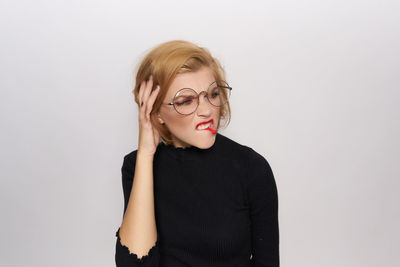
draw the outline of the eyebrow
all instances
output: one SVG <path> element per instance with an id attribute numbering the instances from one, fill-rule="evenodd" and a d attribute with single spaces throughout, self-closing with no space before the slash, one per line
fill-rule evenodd
<path id="1" fill-rule="evenodd" d="M 197 94 L 197 92 L 194 88 L 188 87 L 184 87 L 179 89 L 175 92 L 174 97 L 176 94 L 176 93 L 183 89 L 191 89 L 196 91 Z M 207 91 L 211 85 L 212 84 L 216 82 L 218 80 L 215 80 L 209 84 L 207 88 L 208 89 L 204 91 Z"/>
<path id="2" fill-rule="evenodd" d="M 176 98 L 184 97 L 188 97 L 190 95 L 180 95 Z"/>

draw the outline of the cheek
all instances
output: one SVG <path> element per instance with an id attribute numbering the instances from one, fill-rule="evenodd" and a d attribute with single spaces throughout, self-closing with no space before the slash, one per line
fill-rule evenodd
<path id="1" fill-rule="evenodd" d="M 175 131 L 185 130 L 190 128 L 192 124 L 192 117 L 188 116 L 181 117 L 174 114 L 172 115 L 165 116 L 165 122 L 170 131 Z"/>
<path id="2" fill-rule="evenodd" d="M 183 130 L 187 129 L 191 126 L 190 122 L 191 121 L 185 118 L 178 118 L 180 119 L 175 118 L 173 122 L 172 127 L 175 127 L 175 129 Z"/>
<path id="3" fill-rule="evenodd" d="M 216 107 L 214 110 L 214 113 L 217 118 L 218 120 L 219 118 L 220 112 L 220 108 Z"/>

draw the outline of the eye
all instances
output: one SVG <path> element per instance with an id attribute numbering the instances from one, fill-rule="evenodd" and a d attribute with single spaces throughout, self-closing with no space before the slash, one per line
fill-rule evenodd
<path id="1" fill-rule="evenodd" d="M 210 95 L 211 98 L 215 98 L 219 96 L 219 88 L 214 88 Z"/>
<path id="2" fill-rule="evenodd" d="M 180 101 L 175 101 L 175 104 L 178 106 L 186 105 L 190 105 L 193 101 L 193 98 L 186 98 Z"/>

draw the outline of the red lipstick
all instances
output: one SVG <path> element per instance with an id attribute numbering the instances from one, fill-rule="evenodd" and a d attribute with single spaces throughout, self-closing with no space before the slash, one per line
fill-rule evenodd
<path id="1" fill-rule="evenodd" d="M 210 119 L 210 120 L 198 123 L 196 126 L 196 130 L 197 129 L 199 125 L 204 124 L 211 122 L 213 122 L 213 119 Z"/>
<path id="2" fill-rule="evenodd" d="M 210 120 L 202 122 L 196 125 L 196 129 L 197 129 L 199 125 L 210 123 L 211 123 L 210 126 L 204 129 L 201 130 L 209 130 L 212 134 L 216 134 L 217 131 L 214 124 L 213 119 L 210 119 Z"/>

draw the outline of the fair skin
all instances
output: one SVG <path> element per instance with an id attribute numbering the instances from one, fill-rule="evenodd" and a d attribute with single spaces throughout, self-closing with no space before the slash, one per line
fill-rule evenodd
<path id="1" fill-rule="evenodd" d="M 169 105 L 162 105 L 159 112 L 158 118 L 160 123 L 165 123 L 166 126 L 172 134 L 173 138 L 174 147 L 184 147 L 195 146 L 199 148 L 204 149 L 211 147 L 215 141 L 215 135 L 209 131 L 196 129 L 196 125 L 201 122 L 207 121 L 213 119 L 214 125 L 218 124 L 220 108 L 210 104 L 203 93 L 200 97 L 199 101 L 199 106 L 195 112 L 189 115 L 183 115 L 176 112 L 173 106 Z M 215 81 L 215 79 L 209 67 L 203 67 L 195 72 L 189 72 L 178 74 L 173 81 L 166 95 L 164 103 L 171 102 L 178 91 L 183 88 L 193 88 L 198 94 L 202 91 L 207 91 L 209 85 Z"/>
<path id="2" fill-rule="evenodd" d="M 148 82 L 143 81 L 140 87 L 139 94 L 139 103 L 143 102 L 143 104 L 139 109 L 139 138 L 135 172 L 129 201 L 120 229 L 120 233 L 121 244 L 127 247 L 131 253 L 136 254 L 139 259 L 148 254 L 151 247 L 154 246 L 157 239 L 157 232 L 155 220 L 154 205 L 153 174 L 153 160 L 155 151 L 159 141 L 159 134 L 152 125 L 150 118 L 151 109 L 160 89 L 158 88 L 151 93 L 153 82 L 151 77 Z"/>
<path id="3" fill-rule="evenodd" d="M 152 124 L 150 118 L 150 114 L 154 103 L 160 90 L 159 87 L 155 90 L 151 92 L 153 81 L 152 76 L 148 82 L 144 81 L 140 86 L 138 98 L 143 104 L 139 109 L 139 139 L 135 170 L 132 188 L 127 208 L 120 229 L 120 234 L 121 244 L 128 247 L 130 253 L 136 254 L 139 259 L 148 254 L 149 250 L 154 246 L 157 239 L 157 232 L 154 209 L 153 166 L 154 155 L 158 146 L 160 135 Z M 158 115 L 159 122 L 165 125 L 172 132 L 175 147 L 182 147 L 195 146 L 204 149 L 211 147 L 214 144 L 216 135 L 207 130 L 199 130 L 195 128 L 198 123 L 213 119 L 216 126 L 218 124 L 219 116 L 219 108 L 211 105 L 206 99 L 203 93 L 200 98 L 199 106 L 195 112 L 189 115 L 182 115 L 176 112 L 173 106 L 163 104 Z M 189 87 L 193 89 L 199 94 L 202 90 L 206 91 L 209 85 L 215 80 L 209 68 L 203 67 L 195 72 L 190 72 L 178 74 L 173 81 L 169 89 L 163 102 L 171 102 L 178 90 Z"/>

